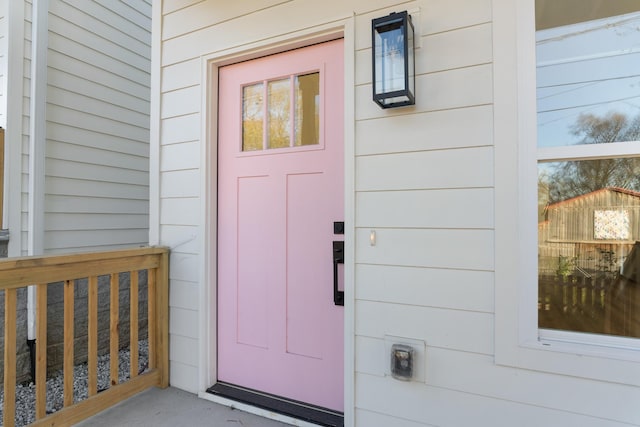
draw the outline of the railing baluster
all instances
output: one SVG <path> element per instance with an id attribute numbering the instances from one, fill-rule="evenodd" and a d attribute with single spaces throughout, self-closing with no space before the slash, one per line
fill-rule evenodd
<path id="1" fill-rule="evenodd" d="M 98 348 L 98 276 L 91 276 L 88 280 L 88 366 L 88 395 L 93 396 L 97 394 L 97 370 Z"/>
<path id="2" fill-rule="evenodd" d="M 119 383 L 119 373 L 118 369 L 119 361 L 119 274 L 116 273 L 111 274 L 110 287 L 110 383 L 112 387 Z"/>
<path id="3" fill-rule="evenodd" d="M 148 273 L 148 328 L 149 368 L 153 369 L 157 368 L 157 361 L 156 318 L 156 289 L 157 269 L 150 269 Z"/>
<path id="4" fill-rule="evenodd" d="M 74 294 L 74 280 L 66 280 L 64 284 L 64 344 L 63 377 L 63 395 L 64 407 L 73 405 L 74 399 L 73 393 L 74 375 L 74 305 L 75 301 Z"/>
<path id="5" fill-rule="evenodd" d="M 35 383 L 36 393 L 36 419 L 40 419 L 46 417 L 46 392 L 47 370 L 47 284 L 38 284 L 36 291 L 36 379 Z"/>
<path id="6" fill-rule="evenodd" d="M 130 350 L 130 378 L 133 378 L 138 375 L 138 357 L 139 353 L 138 344 L 138 271 L 131 271 L 130 274 Z"/>
<path id="7" fill-rule="evenodd" d="M 4 332 L 5 336 L 4 349 L 4 394 L 3 425 L 6 427 L 13 427 L 15 423 L 15 411 L 16 369 L 16 308 L 17 302 L 16 289 L 7 289 L 5 292 L 5 328 Z"/>

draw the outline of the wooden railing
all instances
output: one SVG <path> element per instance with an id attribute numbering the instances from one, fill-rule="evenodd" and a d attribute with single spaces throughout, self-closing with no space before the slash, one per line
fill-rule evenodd
<path id="1" fill-rule="evenodd" d="M 35 426 L 61 426 L 72 425 L 120 402 L 143 390 L 155 386 L 165 388 L 168 383 L 168 249 L 152 247 L 126 250 L 70 255 L 15 258 L 0 261 L 0 289 L 5 292 L 4 353 L 4 392 L 3 423 L 4 427 L 11 427 L 15 425 L 16 353 L 16 305 L 18 288 L 36 285 L 36 388 Z M 63 281 L 64 291 L 64 343 L 63 380 L 64 408 L 50 415 L 46 414 L 47 338 L 47 291 L 50 284 Z M 87 357 L 88 373 L 88 398 L 74 404 L 74 287 L 77 279 L 87 279 L 88 331 Z M 110 296 L 110 387 L 99 393 L 97 388 L 98 338 L 98 278 L 102 276 L 109 276 Z M 130 372 L 128 380 L 119 383 L 118 363 L 112 363 L 119 359 L 119 273 L 130 273 L 130 303 L 129 328 Z M 148 326 L 149 366 L 146 372 L 138 374 L 138 272 L 147 270 L 148 306 Z"/>

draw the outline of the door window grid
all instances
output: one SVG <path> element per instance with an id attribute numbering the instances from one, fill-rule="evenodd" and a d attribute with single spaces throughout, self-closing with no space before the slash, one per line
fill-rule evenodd
<path id="1" fill-rule="evenodd" d="M 242 137 L 241 152 L 266 152 L 270 150 L 320 145 L 320 72 L 313 72 L 290 76 L 286 78 L 274 79 L 243 86 L 242 91 Z"/>

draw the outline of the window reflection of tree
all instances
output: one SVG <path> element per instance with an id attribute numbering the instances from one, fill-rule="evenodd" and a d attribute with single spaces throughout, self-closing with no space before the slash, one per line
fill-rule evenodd
<path id="1" fill-rule="evenodd" d="M 286 148 L 292 145 L 297 146 L 315 145 L 319 143 L 320 113 L 320 75 L 318 71 L 289 78 L 270 81 L 266 83 L 267 113 L 267 120 L 266 124 L 267 138 L 266 148 Z M 265 129 L 264 112 L 265 84 L 260 83 L 243 87 L 242 151 L 255 151 L 264 149 L 264 133 Z M 292 126 L 292 102 L 294 102 L 294 130 Z M 295 84 L 293 93 L 291 85 L 293 81 Z M 292 129 L 294 134 L 293 142 L 291 136 Z"/>
<path id="2" fill-rule="evenodd" d="M 263 118 L 264 106 L 263 95 L 264 85 L 261 83 L 243 87 L 243 98 L 242 149 L 244 151 L 254 151 L 263 149 Z"/>
<path id="3" fill-rule="evenodd" d="M 314 145 L 319 143 L 319 73 L 311 73 L 313 74 L 301 75 L 296 78 L 297 85 L 296 89 L 296 139 L 295 146 L 310 145 Z"/>
<path id="4" fill-rule="evenodd" d="M 282 148 L 290 146 L 290 128 L 291 124 L 290 111 L 291 102 L 290 79 L 273 81 L 268 83 L 268 148 Z"/>

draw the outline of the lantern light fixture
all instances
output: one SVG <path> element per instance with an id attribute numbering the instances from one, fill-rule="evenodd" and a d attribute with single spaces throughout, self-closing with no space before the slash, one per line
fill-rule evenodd
<path id="1" fill-rule="evenodd" d="M 414 29 L 411 18 L 407 11 L 395 12 L 389 15 L 372 20 L 372 61 L 373 83 L 373 99 L 382 109 L 406 106 L 415 104 L 415 88 Z"/>

